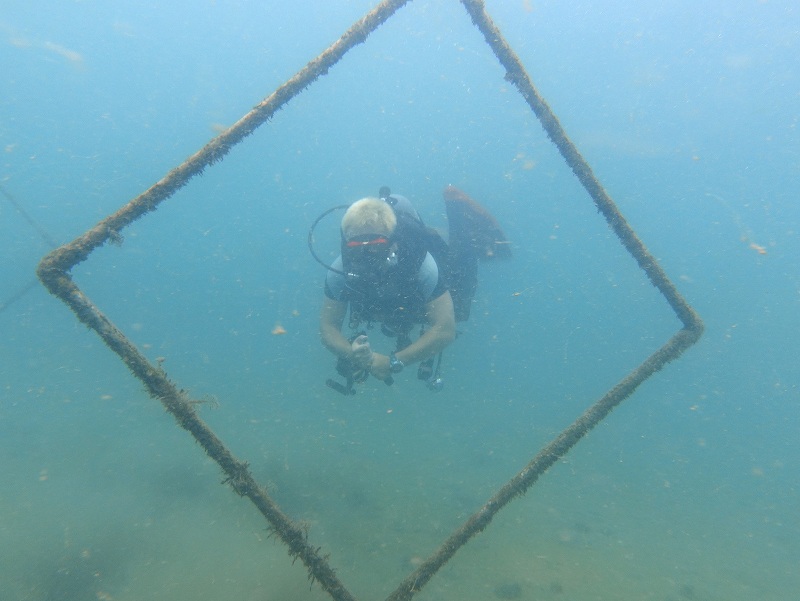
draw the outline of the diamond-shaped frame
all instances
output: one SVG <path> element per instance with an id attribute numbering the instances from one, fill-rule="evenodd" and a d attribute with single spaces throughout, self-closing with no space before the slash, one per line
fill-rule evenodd
<path id="1" fill-rule="evenodd" d="M 119 240 L 119 232 L 141 216 L 152 211 L 202 171 L 220 160 L 234 147 L 336 63 L 410 0 L 384 0 L 347 30 L 343 36 L 229 128 L 140 195 L 73 241 L 46 255 L 38 265 L 38 276 L 51 293 L 58 297 L 120 357 L 153 398 L 159 400 L 183 428 L 191 434 L 227 476 L 225 480 L 237 494 L 248 497 L 267 520 L 272 531 L 287 545 L 291 556 L 301 559 L 308 569 L 310 579 L 318 581 L 335 601 L 351 601 L 355 599 L 339 580 L 325 558 L 309 543 L 306 532 L 289 518 L 254 479 L 246 463 L 236 458 L 198 415 L 189 396 L 168 379 L 160 365 L 152 365 L 122 333 L 75 284 L 69 272 L 99 246 Z M 488 525 L 496 514 L 515 497 L 524 494 L 549 467 L 565 455 L 576 443 L 652 375 L 677 358 L 700 338 L 704 327 L 700 318 L 684 299 L 616 207 L 543 99 L 539 95 L 520 61 L 485 11 L 483 0 L 459 0 L 506 71 L 505 79 L 516 87 L 618 238 L 662 295 L 683 325 L 669 340 L 590 407 L 531 460 L 518 474 L 501 487 L 489 500 L 398 585 L 387 601 L 410 600 L 463 545 Z"/>

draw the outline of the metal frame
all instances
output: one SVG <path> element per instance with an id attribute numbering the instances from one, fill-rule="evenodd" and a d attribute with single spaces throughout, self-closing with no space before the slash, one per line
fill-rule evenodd
<path id="1" fill-rule="evenodd" d="M 268 521 L 270 530 L 286 544 L 291 555 L 306 564 L 311 581 L 316 581 L 337 601 L 354 600 L 318 548 L 310 544 L 306 530 L 289 518 L 254 479 L 246 462 L 237 459 L 197 414 L 195 401 L 167 377 L 160 365 L 151 363 L 75 284 L 69 272 L 102 244 L 121 241 L 120 232 L 135 220 L 152 211 L 203 170 L 221 160 L 235 146 L 312 83 L 410 0 L 384 0 L 347 30 L 342 37 L 233 125 L 140 195 L 70 243 L 58 248 L 43 258 L 37 271 L 42 283 L 74 312 L 79 320 L 95 331 L 144 385 L 150 396 L 160 401 L 181 427 L 187 430 L 226 474 L 225 482 L 238 494 L 247 497 Z M 703 330 L 702 321 L 681 295 L 617 209 L 532 83 L 521 62 L 486 13 L 482 0 L 460 0 L 507 73 L 504 78 L 518 89 L 617 237 L 662 295 L 683 325 L 667 342 L 606 393 L 533 458 L 518 474 L 502 487 L 434 552 L 400 583 L 387 600 L 392 601 L 410 600 L 463 545 L 488 525 L 496 514 L 514 498 L 525 493 L 550 466 L 566 454 L 575 444 L 652 375 L 677 358 L 700 338 Z"/>

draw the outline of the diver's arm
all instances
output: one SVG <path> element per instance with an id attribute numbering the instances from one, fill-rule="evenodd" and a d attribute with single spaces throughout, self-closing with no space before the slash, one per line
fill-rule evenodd
<path id="1" fill-rule="evenodd" d="M 428 327 L 424 334 L 412 344 L 396 354 L 397 358 L 405 364 L 411 364 L 425 359 L 441 351 L 455 339 L 456 331 L 453 302 L 450 293 L 448 291 L 426 304 L 426 318 L 428 322 Z"/>
<path id="2" fill-rule="evenodd" d="M 320 335 L 323 345 L 338 357 L 344 358 L 352 362 L 355 366 L 359 366 L 363 369 L 372 361 L 372 352 L 366 336 L 360 336 L 352 342 L 346 339 L 340 331 L 347 311 L 347 303 L 335 300 L 325 296 L 323 302 L 320 319 Z"/>
<path id="3" fill-rule="evenodd" d="M 396 353 L 397 359 L 407 365 L 421 361 L 441 351 L 453 341 L 456 333 L 454 311 L 451 294 L 447 291 L 437 298 L 426 304 L 426 316 L 428 327 L 424 334 L 413 343 L 404 349 Z M 372 375 L 379 379 L 384 380 L 392 374 L 389 368 L 389 358 L 385 355 L 373 353 L 370 371 Z"/>
<path id="4" fill-rule="evenodd" d="M 334 354 L 339 357 L 343 357 L 347 358 L 351 352 L 351 343 L 341 334 L 341 329 L 347 310 L 347 303 L 335 300 L 325 296 L 323 302 L 320 318 L 320 335 L 323 345 Z"/>

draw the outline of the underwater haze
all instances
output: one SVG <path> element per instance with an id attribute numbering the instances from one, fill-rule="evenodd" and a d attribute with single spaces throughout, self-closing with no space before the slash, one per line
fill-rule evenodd
<path id="1" fill-rule="evenodd" d="M 668 340 L 682 325 L 607 225 L 457 0 L 413 0 L 216 164 L 74 268 L 74 281 L 132 342 L 197 402 L 200 415 L 308 536 L 356 599 L 384 599 L 469 516 L 580 414 Z M 646 382 L 475 537 L 415 597 L 424 601 L 617 601 L 795 601 L 800 590 L 800 148 L 800 8 L 794 0 L 609 1 L 486 0 L 487 9 L 566 131 L 635 231 L 706 325 L 701 341 Z M 36 264 L 56 246 L 70 242 L 158 181 L 290 78 L 375 5 L 371 0 L 179 0 L 173 1 L 7 0 L 0 12 L 0 468 L 0 599 L 15 601 L 328 600 L 248 500 L 221 483 L 224 474 L 99 337 L 35 279 Z M 374 194 L 384 185 L 410 198 L 427 224 L 447 230 L 442 191 L 449 183 L 465 191 L 495 215 L 511 244 L 512 260 L 481 263 L 473 314 L 443 356 L 444 389 L 431 393 L 408 368 L 389 387 L 372 378 L 347 397 L 324 385 L 336 375 L 334 358 L 319 343 L 318 324 L 325 272 L 306 247 L 309 227 L 325 210 Z M 327 262 L 339 252 L 338 212 L 315 228 L 315 251 Z M 375 349 L 388 354 L 392 341 L 371 330 Z"/>

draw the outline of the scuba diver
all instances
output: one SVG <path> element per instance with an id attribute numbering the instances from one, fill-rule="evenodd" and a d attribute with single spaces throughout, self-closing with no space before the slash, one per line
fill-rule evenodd
<path id="1" fill-rule="evenodd" d="M 345 378 L 346 384 L 329 379 L 326 384 L 344 394 L 355 394 L 354 384 L 365 381 L 370 375 L 389 384 L 408 365 L 419 363 L 417 375 L 433 391 L 441 390 L 443 383 L 440 372 L 442 352 L 456 337 L 456 322 L 467 321 L 477 285 L 477 267 L 479 259 L 508 258 L 512 254 L 504 235 L 494 218 L 474 200 L 453 186 L 448 186 L 443 192 L 448 219 L 448 243 L 433 229 L 425 225 L 408 199 L 382 186 L 378 197 L 366 197 L 352 204 L 335 207 L 322 214 L 311 227 L 308 241 L 313 257 L 328 269 L 320 321 L 321 342 L 337 357 L 337 372 Z M 318 257 L 313 248 L 313 230 L 322 218 L 337 209 L 346 209 L 341 222 L 341 255 L 329 266 Z M 374 351 L 366 332 L 379 323 L 382 333 L 396 340 L 395 349 L 386 355 Z M 349 309 L 349 328 L 355 333 L 348 338 L 341 331 Z M 410 333 L 419 325 L 420 335 L 413 341 Z"/>

